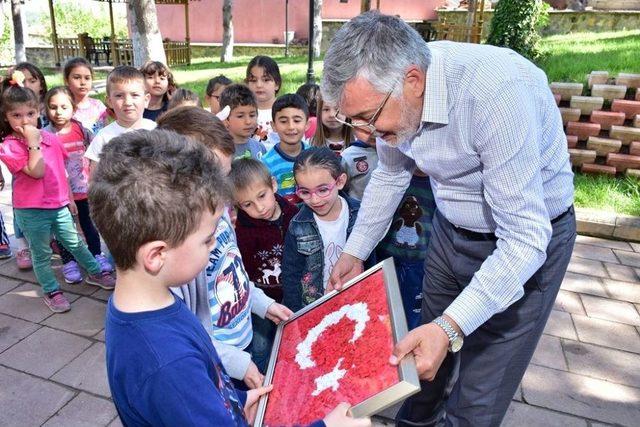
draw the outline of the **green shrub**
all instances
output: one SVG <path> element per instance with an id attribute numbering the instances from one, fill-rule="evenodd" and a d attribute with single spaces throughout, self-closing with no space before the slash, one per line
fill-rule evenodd
<path id="1" fill-rule="evenodd" d="M 537 59 L 540 55 L 538 44 L 540 39 L 538 29 L 548 24 L 548 11 L 549 5 L 539 0 L 500 0 L 496 7 L 491 24 L 491 28 L 487 43 L 497 46 L 507 47 L 532 60 Z"/>

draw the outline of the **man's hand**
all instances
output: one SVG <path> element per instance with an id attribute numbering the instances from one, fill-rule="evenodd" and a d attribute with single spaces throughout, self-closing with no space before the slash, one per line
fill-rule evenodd
<path id="1" fill-rule="evenodd" d="M 344 283 L 362 273 L 363 271 L 363 261 L 352 255 L 343 252 L 334 266 L 329 278 L 325 292 L 326 294 L 334 290 L 341 290 Z"/>
<path id="2" fill-rule="evenodd" d="M 394 365 L 398 365 L 401 359 L 411 352 L 414 356 L 419 377 L 424 380 L 432 381 L 441 365 L 448 351 L 449 341 L 448 337 L 442 328 L 434 323 L 429 323 L 412 330 L 400 341 L 396 344 L 389 362 Z"/>
<path id="3" fill-rule="evenodd" d="M 326 427 L 367 427 L 371 426 L 371 420 L 368 418 L 353 418 L 350 412 L 350 404 L 342 402 L 323 419 Z"/>
<path id="4" fill-rule="evenodd" d="M 290 309 L 283 305 L 275 302 L 269 306 L 265 317 L 272 321 L 277 325 L 282 321 L 285 321 L 289 319 L 293 313 Z"/>
<path id="5" fill-rule="evenodd" d="M 265 387 L 260 387 L 247 391 L 247 399 L 244 406 L 244 414 L 246 419 L 249 425 L 252 425 L 255 420 L 259 400 L 261 396 L 268 393 L 273 389 L 273 384 Z"/>
<path id="6" fill-rule="evenodd" d="M 243 380 L 246 385 L 251 389 L 255 389 L 261 386 L 265 377 L 260 373 L 260 372 L 255 364 L 251 361 L 244 376 Z"/>

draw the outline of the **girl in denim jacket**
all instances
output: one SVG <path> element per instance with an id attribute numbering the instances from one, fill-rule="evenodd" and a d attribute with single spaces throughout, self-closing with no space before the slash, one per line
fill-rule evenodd
<path id="1" fill-rule="evenodd" d="M 346 184 L 347 177 L 341 166 L 340 158 L 327 147 L 312 147 L 302 152 L 295 161 L 293 169 L 296 182 L 296 194 L 304 203 L 299 212 L 291 221 L 285 239 L 282 274 L 283 280 L 283 304 L 295 312 L 323 296 L 330 273 L 342 250 L 355 222 L 360 203 L 340 192 Z"/>

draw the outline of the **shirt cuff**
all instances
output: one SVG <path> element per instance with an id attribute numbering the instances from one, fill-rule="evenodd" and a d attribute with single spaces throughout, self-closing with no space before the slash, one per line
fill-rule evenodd
<path id="1" fill-rule="evenodd" d="M 269 306 L 275 302 L 275 300 L 267 296 L 262 289 L 256 287 L 252 281 L 251 286 L 252 297 L 251 298 L 252 305 L 251 312 L 259 316 L 264 319 L 268 310 Z"/>

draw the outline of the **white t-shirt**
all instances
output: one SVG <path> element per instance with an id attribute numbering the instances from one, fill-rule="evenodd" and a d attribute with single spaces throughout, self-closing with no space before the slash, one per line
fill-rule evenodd
<path id="1" fill-rule="evenodd" d="M 345 198 L 339 197 L 341 204 L 341 210 L 338 218 L 334 221 L 326 221 L 319 218 L 314 214 L 314 218 L 319 230 L 323 243 L 324 264 L 323 277 L 323 284 L 326 289 L 330 274 L 333 268 L 341 254 L 346 243 L 349 218 L 349 210 Z"/>
<path id="2" fill-rule="evenodd" d="M 271 149 L 274 145 L 280 141 L 277 133 L 273 129 L 272 125 L 273 121 L 272 116 L 272 109 L 258 109 L 258 116 L 257 120 L 258 126 L 255 137 L 258 140 L 262 142 L 267 150 L 267 151 Z"/>
<path id="3" fill-rule="evenodd" d="M 146 119 L 142 119 L 139 127 L 133 128 L 124 128 L 115 121 L 103 128 L 97 133 L 87 149 L 84 156 L 93 161 L 98 162 L 100 161 L 100 156 L 104 145 L 114 138 L 124 133 L 140 129 L 151 130 L 156 128 L 156 122 Z"/>

